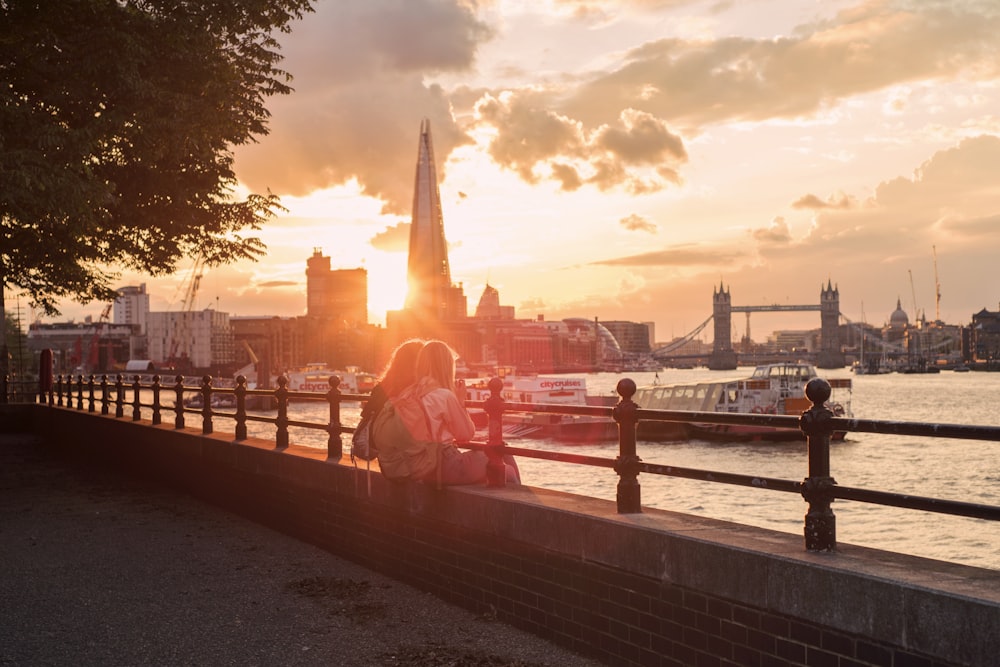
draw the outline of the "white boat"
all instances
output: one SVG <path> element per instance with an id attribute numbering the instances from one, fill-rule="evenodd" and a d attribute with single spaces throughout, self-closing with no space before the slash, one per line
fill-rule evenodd
<path id="1" fill-rule="evenodd" d="M 338 388 L 342 394 L 361 394 L 370 393 L 377 381 L 376 375 L 362 371 L 357 366 L 348 366 L 342 370 L 330 369 L 326 363 L 309 363 L 303 368 L 287 372 L 288 383 L 287 390 L 298 392 L 327 392 L 330 388 L 329 380 L 333 376 L 339 377 L 340 381 Z"/>
<path id="2" fill-rule="evenodd" d="M 507 411 L 504 415 L 504 434 L 509 437 L 551 438 L 581 443 L 616 439 L 618 435 L 616 423 L 606 418 L 593 416 L 519 412 Z M 613 405 L 617 402 L 618 396 L 598 396 L 588 394 L 586 380 L 584 376 L 536 375 L 521 376 L 508 374 L 501 377 L 503 384 L 500 396 L 510 403 L 585 406 L 604 406 Z M 467 401 L 485 401 L 492 396 L 489 386 L 490 377 L 464 379 Z M 488 416 L 481 409 L 471 409 L 470 413 L 478 429 L 486 429 Z"/>
<path id="3" fill-rule="evenodd" d="M 814 367 L 806 363 L 786 362 L 758 366 L 749 378 L 676 385 L 651 385 L 638 388 L 633 400 L 643 409 L 681 411 L 712 412 L 798 416 L 812 406 L 804 391 L 807 383 L 818 376 Z M 640 421 L 637 434 L 640 439 L 659 440 L 694 438 L 705 438 L 729 440 L 802 440 L 805 436 L 797 429 L 782 429 L 771 426 L 699 423 Z M 852 387 L 850 378 L 828 378 L 833 393 L 825 405 L 837 416 L 850 416 L 850 394 Z M 844 433 L 834 433 L 835 439 L 843 439 Z"/>
<path id="4" fill-rule="evenodd" d="M 237 403 L 235 395 L 226 393 L 217 393 L 213 392 L 211 398 L 210 403 L 211 409 L 230 409 L 235 408 Z M 202 393 L 196 393 L 186 397 L 182 402 L 185 407 L 201 409 L 204 405 L 204 399 Z"/>

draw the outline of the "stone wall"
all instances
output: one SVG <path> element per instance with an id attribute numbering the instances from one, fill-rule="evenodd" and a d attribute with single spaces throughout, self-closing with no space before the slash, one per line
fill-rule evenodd
<path id="1" fill-rule="evenodd" d="M 231 442 L 231 434 L 209 435 L 48 406 L 22 406 L 30 415 L 30 428 L 70 453 L 162 480 L 202 498 L 458 603 L 615 665 L 989 665 L 1000 655 L 1000 573 L 846 545 L 831 553 L 805 552 L 802 537 L 648 508 L 640 515 L 619 515 L 611 502 L 529 487 L 498 489 L 475 487 L 437 489 L 424 484 L 394 484 L 343 461 L 327 461 L 323 451 L 294 447 L 278 452 L 266 441 Z"/>

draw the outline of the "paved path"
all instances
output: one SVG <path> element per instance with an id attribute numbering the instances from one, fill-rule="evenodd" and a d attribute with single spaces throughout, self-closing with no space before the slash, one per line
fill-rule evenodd
<path id="1" fill-rule="evenodd" d="M 486 617 L 480 617 L 318 549 L 177 492 L 65 460 L 27 436 L 0 434 L 0 665 L 384 665 L 524 667 L 598 664 Z"/>

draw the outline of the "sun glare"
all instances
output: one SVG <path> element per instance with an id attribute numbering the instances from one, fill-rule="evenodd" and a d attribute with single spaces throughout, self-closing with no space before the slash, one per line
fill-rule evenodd
<path id="1" fill-rule="evenodd" d="M 384 253 L 380 253 L 370 259 L 367 266 L 368 272 L 368 316 L 371 323 L 385 325 L 386 311 L 402 309 L 407 291 L 406 268 L 405 256 L 401 256 L 397 253 L 390 254 Z"/>

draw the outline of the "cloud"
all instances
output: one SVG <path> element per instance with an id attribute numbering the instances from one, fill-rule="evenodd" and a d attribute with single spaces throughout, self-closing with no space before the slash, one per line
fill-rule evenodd
<path id="1" fill-rule="evenodd" d="M 519 304 L 518 309 L 525 311 L 531 311 L 544 312 L 546 308 L 546 302 L 540 298 L 536 297 L 524 300 Z"/>
<path id="2" fill-rule="evenodd" d="M 768 225 L 748 230 L 748 239 L 671 246 L 648 252 L 596 261 L 587 266 L 624 268 L 644 281 L 629 294 L 625 285 L 619 293 L 549 305 L 548 317 L 563 317 L 584 312 L 599 312 L 604 319 L 635 319 L 635 305 L 649 303 L 668 310 L 671 321 L 687 328 L 672 333 L 684 334 L 711 314 L 711 288 L 723 279 L 737 305 L 818 303 L 820 288 L 830 280 L 840 289 L 842 312 L 858 319 L 863 302 L 870 322 L 878 324 L 881 312 L 887 320 L 900 294 L 916 292 L 918 304 L 933 314 L 935 268 L 941 269 L 943 320 L 955 323 L 967 322 L 981 307 L 996 308 L 996 283 L 982 277 L 995 274 L 996 248 L 1000 247 L 1000 203 L 994 165 L 1000 164 L 1000 137 L 982 134 L 932 154 L 910 174 L 871 185 L 875 194 L 862 206 L 818 207 L 809 228 L 797 237 L 789 220 L 777 215 Z M 818 202 L 839 201 L 846 196 L 839 190 L 830 196 L 813 195 Z M 782 326 L 779 314 L 754 328 L 763 332 L 767 326 Z M 820 326 L 809 318 L 792 326 Z M 935 248 L 939 267 L 933 266 Z M 910 271 L 917 287 L 911 289 Z M 661 341 L 671 337 L 660 331 Z"/>
<path id="3" fill-rule="evenodd" d="M 779 217 L 774 219 L 768 227 L 764 228 L 759 228 L 751 230 L 751 235 L 754 240 L 760 244 L 775 245 L 784 245 L 791 242 L 791 235 L 787 224 L 783 218 Z"/>
<path id="4" fill-rule="evenodd" d="M 640 196 L 680 183 L 688 157 L 685 143 L 713 123 L 808 117 L 853 96 L 890 87 L 960 75 L 968 79 L 993 80 L 1000 71 L 1000 13 L 990 4 L 864 2 L 830 20 L 800 26 L 791 36 L 769 39 L 729 37 L 714 40 L 671 38 L 648 42 L 620 56 L 614 66 L 550 80 L 531 72 L 523 87 L 492 91 L 462 85 L 449 90 L 432 82 L 437 74 L 473 72 L 479 48 L 500 33 L 496 14 L 465 0 L 340 0 L 321 4 L 283 40 L 284 67 L 294 76 L 292 96 L 268 99 L 271 135 L 236 151 L 238 178 L 252 189 L 296 196 L 356 179 L 365 194 L 383 200 L 385 214 L 407 214 L 412 198 L 412 174 L 419 118 L 430 118 L 439 173 L 456 147 L 470 143 L 476 125 L 496 130 L 488 149 L 492 159 L 530 184 L 552 179 L 567 193 L 590 185 L 604 191 L 618 188 Z M 680 0 L 634 0 L 629 10 L 637 12 L 685 4 Z M 583 13 L 611 11 L 615 3 L 579 1 L 565 5 Z"/>
<path id="5" fill-rule="evenodd" d="M 727 248 L 696 244 L 684 244 L 640 254 L 597 261 L 590 263 L 592 265 L 641 267 L 689 267 L 693 266 L 727 264 L 734 262 L 745 256 L 739 248 L 735 247 Z"/>
<path id="6" fill-rule="evenodd" d="M 294 76 L 292 95 L 268 100 L 271 113 L 270 134 L 257 144 L 237 148 L 237 177 L 252 190 L 299 195 L 357 179 L 364 193 L 385 201 L 385 213 L 407 213 L 412 199 L 412 180 L 420 118 L 430 118 L 439 168 L 453 148 L 471 141 L 453 118 L 446 91 L 423 80 L 433 72 L 463 72 L 473 66 L 477 45 L 493 37 L 493 29 L 477 18 L 470 4 L 462 1 L 412 0 L 402 3 L 385 0 L 340 0 L 322 3 L 282 41 L 283 67 Z"/>
<path id="7" fill-rule="evenodd" d="M 982 6 L 971 7 L 966 3 L 893 3 L 871 0 L 841 13 L 833 20 L 799 27 L 794 36 L 769 39 L 734 37 L 710 40 L 661 39 L 631 50 L 618 68 L 596 73 L 554 107 L 556 111 L 592 127 L 617 119 L 622 109 L 637 109 L 679 127 L 694 129 L 725 121 L 762 121 L 771 119 L 806 117 L 847 98 L 904 83 L 939 79 L 959 75 L 991 81 L 1000 70 L 1000 13 Z"/>
<path id="8" fill-rule="evenodd" d="M 371 245 L 376 249 L 388 252 L 408 252 L 411 223 L 407 222 L 401 222 L 375 235 L 370 241 Z"/>
<path id="9" fill-rule="evenodd" d="M 657 229 L 656 225 L 650 222 L 641 216 L 636 214 L 632 214 L 623 218 L 618 223 L 624 228 L 631 231 L 644 231 L 650 233 L 655 233 Z"/>
<path id="10" fill-rule="evenodd" d="M 273 280 L 258 283 L 254 286 L 258 288 L 270 288 L 293 287 L 291 286 L 297 287 L 301 284 L 294 281 L 282 280 Z"/>
<path id="11" fill-rule="evenodd" d="M 544 107 L 545 97 L 530 91 L 493 96 L 487 93 L 475 106 L 479 122 L 498 130 L 488 149 L 497 164 L 515 172 L 527 183 L 536 183 L 545 178 L 552 178 L 560 182 L 564 190 L 573 191 L 588 183 L 604 190 L 622 186 L 634 194 L 655 191 L 679 180 L 677 169 L 688 157 L 681 138 L 669 130 L 666 124 L 647 113 L 629 109 L 624 109 L 614 123 L 602 125 L 591 132 L 586 132 L 581 123 Z"/>
<path id="12" fill-rule="evenodd" d="M 852 200 L 844 194 L 832 195 L 825 201 L 815 195 L 810 193 L 801 197 L 791 204 L 793 209 L 812 209 L 816 210 L 831 209 L 849 209 L 853 204 Z"/>

